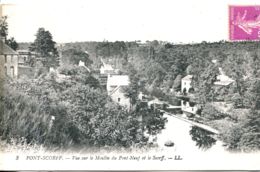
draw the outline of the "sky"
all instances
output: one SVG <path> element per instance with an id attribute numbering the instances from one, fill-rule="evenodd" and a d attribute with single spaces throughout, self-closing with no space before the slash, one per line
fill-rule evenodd
<path id="1" fill-rule="evenodd" d="M 0 0 L 1 4 L 10 4 L 4 6 L 3 14 L 8 15 L 9 35 L 13 37 L 19 42 L 33 42 L 38 28 L 43 27 L 52 33 L 54 41 L 61 43 L 70 42 L 93 41 L 101 41 L 105 40 L 112 41 L 132 41 L 139 40 L 143 41 L 150 40 L 157 40 L 166 41 L 174 43 L 195 43 L 204 41 L 213 42 L 223 40 L 228 40 L 228 5 L 253 5 L 260 4 L 259 0 L 177 0 L 83 0 Z"/>

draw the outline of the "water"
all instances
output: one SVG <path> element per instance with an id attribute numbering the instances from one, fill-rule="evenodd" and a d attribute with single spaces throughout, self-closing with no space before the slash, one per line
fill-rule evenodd
<path id="1" fill-rule="evenodd" d="M 159 148 L 169 151 L 173 151 L 194 153 L 213 152 L 217 151 L 218 153 L 221 152 L 225 152 L 225 150 L 221 142 L 211 137 L 211 133 L 204 130 L 200 128 L 193 126 L 189 123 L 182 120 L 166 114 L 164 114 L 164 117 L 166 117 L 168 121 L 165 125 L 165 129 L 162 130 L 157 136 L 157 143 L 159 146 Z M 174 146 L 172 147 L 167 147 L 163 144 L 169 140 L 174 142 Z"/>

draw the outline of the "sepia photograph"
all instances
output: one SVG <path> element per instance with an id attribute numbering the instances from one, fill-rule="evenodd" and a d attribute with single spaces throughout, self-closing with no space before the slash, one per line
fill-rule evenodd
<path id="1" fill-rule="evenodd" d="M 260 2 L 253 0 L 220 0 L 216 1 L 200 0 L 74 0 L 0 0 L 0 170 L 259 170 L 260 148 Z"/>

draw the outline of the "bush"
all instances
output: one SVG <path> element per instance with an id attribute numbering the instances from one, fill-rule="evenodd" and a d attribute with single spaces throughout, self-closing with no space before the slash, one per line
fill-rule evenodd
<path id="1" fill-rule="evenodd" d="M 168 96 L 166 101 L 167 101 L 172 105 L 176 106 L 180 106 L 181 104 L 181 100 L 175 97 L 170 97 Z"/>
<path id="2" fill-rule="evenodd" d="M 232 96 L 231 100 L 233 104 L 234 107 L 237 108 L 243 108 L 244 107 L 243 102 L 243 98 L 237 93 L 236 93 Z"/>
<path id="3" fill-rule="evenodd" d="M 220 134 L 220 138 L 223 140 L 226 145 L 228 149 L 235 151 L 241 150 L 240 149 L 239 143 L 241 138 L 241 137 L 243 133 L 242 128 L 241 130 L 241 126 L 237 125 L 234 126 L 228 129 L 222 131 L 224 132 Z"/>
<path id="4" fill-rule="evenodd" d="M 164 126 L 165 121 L 160 112 L 141 110 L 147 107 L 140 108 L 130 112 L 111 101 L 106 92 L 99 88 L 92 87 L 92 80 L 89 84 L 88 78 L 92 77 L 89 73 L 85 77 L 80 70 L 74 70 L 79 73 L 73 77 L 69 77 L 64 80 L 58 82 L 59 77 L 58 74 L 49 73 L 49 74 L 33 80 L 19 81 L 12 83 L 6 83 L 6 93 L 0 99 L 0 107 L 5 110 L 0 117 L 0 135 L 4 140 L 19 139 L 23 137 L 28 144 L 34 144 L 43 145 L 49 148 L 60 147 L 58 148 L 77 147 L 118 147 L 116 148 L 124 147 L 128 148 L 134 146 L 143 146 L 147 144 L 148 138 L 143 135 L 144 127 L 148 129 L 151 134 L 159 132 Z M 145 121 L 140 120 L 146 111 L 148 113 L 144 116 L 148 116 Z"/>
<path id="5" fill-rule="evenodd" d="M 230 150 L 241 151 L 249 152 L 258 151 L 260 150 L 260 134 L 259 136 L 260 130 L 260 124 L 259 111 L 251 111 L 246 119 L 243 120 L 238 122 L 239 123 L 234 124 L 227 128 L 223 129 L 220 135 L 220 137 L 225 143 Z"/>
<path id="6" fill-rule="evenodd" d="M 225 115 L 227 114 L 224 114 L 218 111 L 218 109 L 217 111 L 215 107 L 208 103 L 208 104 L 205 105 L 201 112 L 201 116 L 208 120 L 214 120 L 221 119 L 227 116 Z"/>

